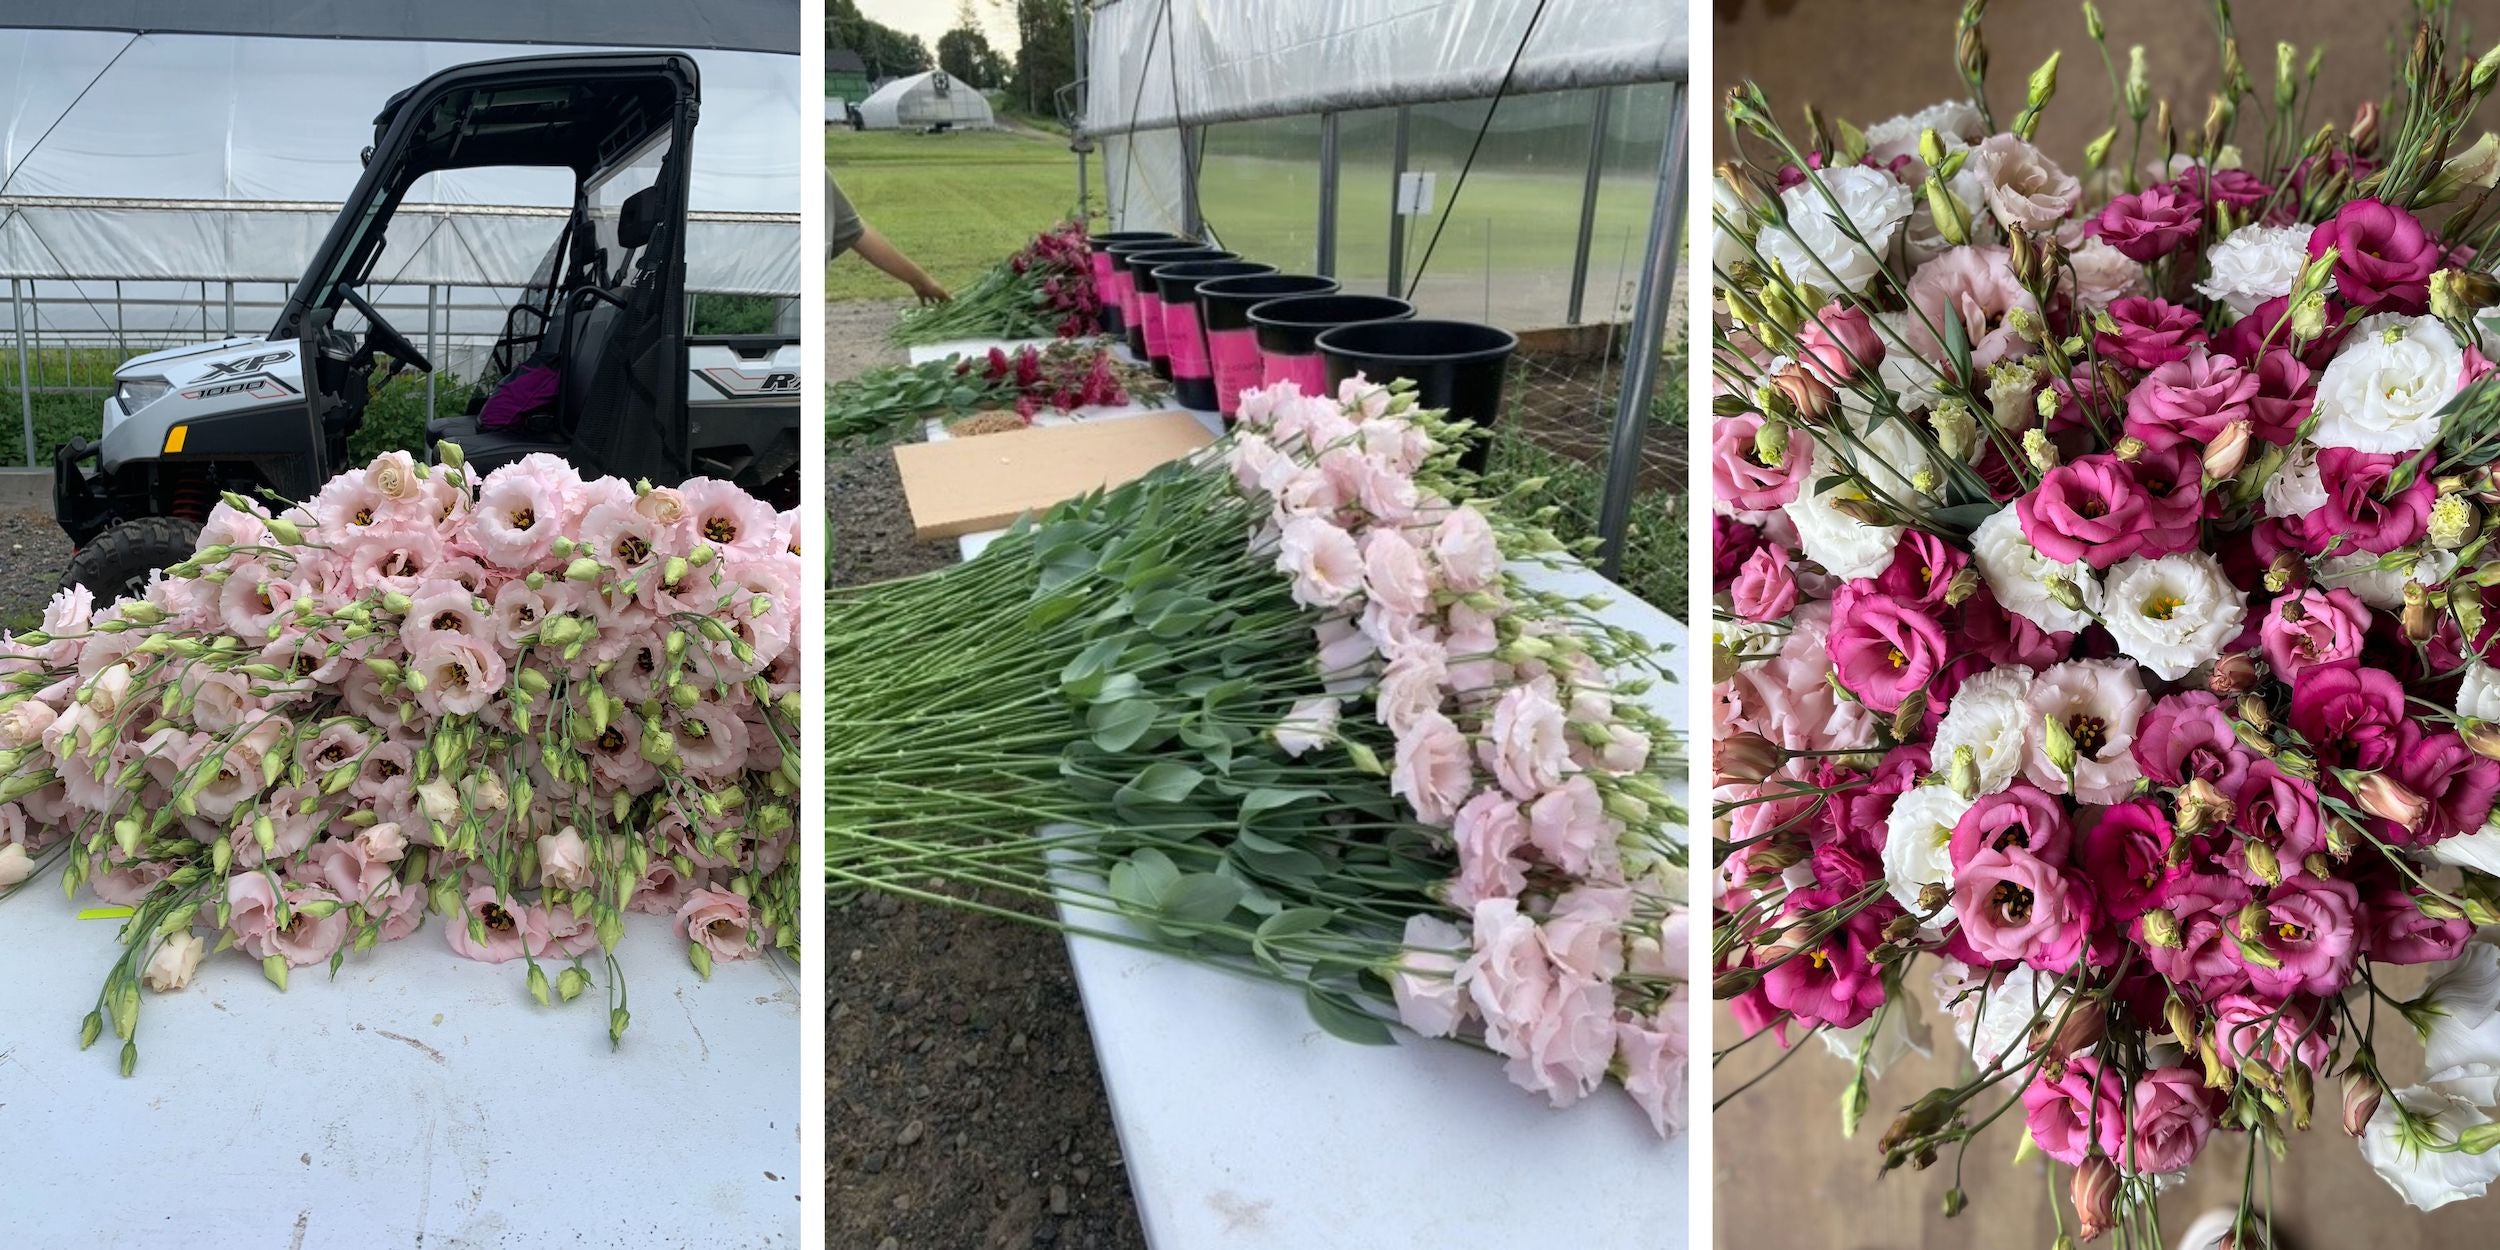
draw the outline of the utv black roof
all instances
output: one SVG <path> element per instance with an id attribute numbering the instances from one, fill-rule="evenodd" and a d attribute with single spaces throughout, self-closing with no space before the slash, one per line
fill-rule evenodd
<path id="1" fill-rule="evenodd" d="M 494 166 L 561 166 L 582 175 L 637 147 L 669 126 L 679 99 L 699 95 L 699 72 L 692 58 L 679 52 L 551 54 L 476 62 L 443 71 L 391 97 L 374 119 L 375 146 L 379 149 L 404 110 L 417 107 L 400 176 L 402 183 L 436 170 Z"/>
<path id="2" fill-rule="evenodd" d="M 800 29 L 798 0 L 496 0 L 430 0 L 423 4 L 285 2 L 281 0 L 10 0 L 0 7 L 0 27 L 120 30 L 136 33 L 669 48 L 798 54 Z"/>

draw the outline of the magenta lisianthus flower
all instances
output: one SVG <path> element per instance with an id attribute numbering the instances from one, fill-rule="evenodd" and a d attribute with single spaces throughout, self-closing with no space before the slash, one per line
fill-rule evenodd
<path id="1" fill-rule="evenodd" d="M 1980 797 L 1963 815 L 1951 832 L 1948 852 L 1957 875 L 1976 857 L 1987 851 L 2023 850 L 2051 866 L 2066 863 L 2074 834 L 2062 801 L 2026 782 L 2017 781 L 2000 791 Z"/>
<path id="2" fill-rule="evenodd" d="M 2268 846 L 2274 853 L 2282 873 L 2293 873 L 2307 856 L 2326 850 L 2326 827 L 2318 792 L 2313 783 L 2284 772 L 2271 761 L 2260 759 L 2250 767 L 2237 797 L 2231 827 L 2250 841 Z M 2222 866 L 2253 886 L 2261 882 L 2242 854 L 2224 854 Z"/>
<path id="3" fill-rule="evenodd" d="M 2227 995 L 2212 1005 L 2212 1039 L 2219 1058 L 2235 1070 L 2246 1060 L 2254 1058 L 2279 1075 L 2298 1064 L 2321 1076 L 2334 1047 L 2335 1030 L 2333 1016 L 2321 1014 L 2315 1001 L 2303 998 L 2278 1003 L 2247 994 Z"/>
<path id="4" fill-rule="evenodd" d="M 1759 457 L 1757 434 L 1766 419 L 1759 413 L 1748 412 L 1718 419 L 1713 426 L 1713 471 L 1717 502 L 1739 511 L 1756 512 L 1777 508 L 1795 500 L 1813 457 L 1810 436 L 1794 427 L 1778 464 L 1765 464 Z"/>
<path id="5" fill-rule="evenodd" d="M 2291 874 L 2263 897 L 2264 925 L 2254 933 L 2245 929 L 2237 915 L 2227 922 L 2241 940 L 2266 952 L 2279 967 L 2247 960 L 2249 984 L 2259 993 L 2279 999 L 2296 994 L 2330 995 L 2340 992 L 2349 980 L 2359 946 L 2357 890 L 2347 881 Z"/>
<path id="6" fill-rule="evenodd" d="M 1955 870 L 1954 902 L 1962 936 L 1972 949 L 1992 962 L 2017 961 L 2045 971 L 2065 971 L 2083 952 L 2092 927 L 2093 905 L 2088 886 L 2028 851 L 2017 847 L 2004 850 L 1982 849 Z"/>
<path id="7" fill-rule="evenodd" d="M 2288 446 L 2296 440 L 2299 427 L 2308 419 L 2315 405 L 2317 372 L 2280 344 L 2266 350 L 2257 360 L 2253 373 L 2260 385 L 2248 405 L 2253 435 L 2277 446 Z"/>
<path id="8" fill-rule="evenodd" d="M 2181 443 L 2168 446 L 2151 446 L 2127 467 L 2145 505 L 2146 528 L 2138 554 L 2151 557 L 2195 550 L 2200 546 L 2206 505 L 2200 447 Z"/>
<path id="9" fill-rule="evenodd" d="M 2289 721 L 2311 746 L 2325 765 L 2369 771 L 2387 767 L 2399 749 L 2397 727 L 2405 721 L 2403 687 L 2396 677 L 2382 669 L 2365 667 L 2308 668 L 2294 682 Z"/>
<path id="10" fill-rule="evenodd" d="M 1923 742 L 1896 746 L 1885 754 L 1871 771 L 1860 772 L 1826 758 L 1812 776 L 1816 786 L 1835 791 L 1825 798 L 1820 809 L 1828 836 L 1826 844 L 1845 844 L 1865 862 L 1866 874 L 1852 879 L 1859 882 L 1882 876 L 1880 857 L 1887 834 L 1887 821 L 1895 800 L 1931 771 L 1929 749 Z M 1829 885 L 1839 878 L 1818 868 L 1817 881 Z"/>
<path id="11" fill-rule="evenodd" d="M 2022 1094 L 2026 1121 L 2034 1141 L 2046 1156 L 2068 1165 L 2079 1165 L 2092 1153 L 2115 1159 L 2124 1146 L 2126 1129 L 2125 1088 L 2118 1073 L 2091 1056 L 2072 1058 L 2054 1078 L 2043 1064 Z"/>
<path id="12" fill-rule="evenodd" d="M 2171 694 L 2155 702 L 2139 724 L 2132 750 L 2145 775 L 2167 786 L 2182 786 L 2198 778 L 2212 783 L 2226 795 L 2237 795 L 2251 759 L 2239 742 L 2216 696 L 2204 691 L 2189 690 Z"/>
<path id="13" fill-rule="evenodd" d="M 2284 324 L 2292 309 L 2288 296 L 2277 296 L 2262 302 L 2247 315 L 2212 335 L 2211 349 L 2244 361 L 2258 359 L 2264 352 L 2289 349 L 2289 339 Z M 2323 303 L 2324 334 L 2299 348 L 2296 359 L 2313 370 L 2323 370 L 2335 355 L 2352 328 L 2343 321 L 2350 307 L 2330 294 Z"/>
<path id="14" fill-rule="evenodd" d="M 2147 264 L 2177 250 L 2197 232 L 2203 206 L 2195 197 L 2174 186 L 2154 186 L 2142 192 L 2115 197 L 2093 222 L 2093 230 L 2105 241 L 2132 260 Z"/>
<path id="15" fill-rule="evenodd" d="M 1970 563 L 1968 554 L 1940 538 L 1923 530 L 1907 529 L 1897 544 L 1891 564 L 1871 581 L 1872 590 L 1918 607 L 1940 618 L 1951 610 L 1945 599 L 1952 579 Z"/>
<path id="16" fill-rule="evenodd" d="M 2177 837 L 2174 827 L 2154 800 L 2134 799 L 2099 810 L 2099 818 L 2076 838 L 2075 861 L 2106 916 L 2123 924 L 2132 922 L 2162 898 L 2166 885 L 2180 872 L 2169 864 L 2169 853 Z"/>
<path id="17" fill-rule="evenodd" d="M 2045 557 L 2059 563 L 2086 562 L 2101 570 L 2143 550 L 2148 505 L 2127 465 L 2110 454 L 2083 457 L 2051 469 L 2031 492 L 2015 503 L 2026 540 Z"/>
<path id="18" fill-rule="evenodd" d="M 2232 420 L 2255 420 L 2249 404 L 2261 389 L 2259 379 L 2239 367 L 2236 359 L 2199 350 L 2190 351 L 2153 369 L 2127 396 L 2126 432 L 2158 446 L 2187 441 L 2200 447 L 2216 438 Z"/>
<path id="19" fill-rule="evenodd" d="M 2363 954 L 2372 961 L 2397 965 L 2443 963 L 2456 958 L 2473 936 L 2473 924 L 2463 917 L 2435 918 L 2422 911 L 2418 897 L 2392 872 L 2377 876 L 2362 889 L 2361 927 Z"/>
<path id="20" fill-rule="evenodd" d="M 2274 599 L 2259 626 L 2260 643 L 2275 674 L 2283 681 L 2295 683 L 2303 672 L 2320 667 L 2351 667 L 2357 665 L 2369 623 L 2367 607 L 2351 591 L 2343 589 L 2324 590 L 2312 587 L 2288 592 Z"/>
<path id="21" fill-rule="evenodd" d="M 2104 359 L 2133 370 L 2151 370 L 2186 357 L 2207 343 L 2202 318 L 2195 310 L 2154 297 L 2133 296 L 2111 302 L 2106 311 L 2117 324 L 2117 331 L 2097 331 L 2093 341 L 2095 352 Z"/>
<path id="22" fill-rule="evenodd" d="M 1796 605 L 1799 592 L 1788 550 L 1777 545 L 1762 545 L 1745 563 L 1730 588 L 1733 609 L 1738 616 L 1751 621 L 1766 622 L 1784 618 Z"/>
<path id="23" fill-rule="evenodd" d="M 1763 541 L 1762 533 L 1758 528 L 1725 515 L 1719 515 L 1712 518 L 1713 589 L 1724 590 Z"/>
<path id="24" fill-rule="evenodd" d="M 2479 830 L 2490 816 L 2496 796 L 2500 796 L 2500 764 L 2474 753 L 2456 732 L 2432 732 L 2419 722 L 2407 721 L 2399 727 L 2395 771 L 2397 778 L 2428 802 L 2427 816 L 2410 834 L 2392 821 L 2376 821 L 2379 835 L 2395 842 L 2425 846 Z"/>
<path id="25" fill-rule="evenodd" d="M 2321 257 L 2330 246 L 2339 250 L 2333 273 L 2340 297 L 2374 312 L 2422 313 L 2428 306 L 2428 281 L 2442 259 L 2438 244 L 2411 213 L 2373 198 L 2349 201 L 2312 233 L 2307 249 L 2311 258 Z"/>
<path id="26" fill-rule="evenodd" d="M 2215 872 L 2193 871 L 2179 875 L 2169 882 L 2157 906 L 2175 920 L 2180 941 L 2174 946 L 2157 945 L 2147 938 L 2142 916 L 2129 927 L 2132 941 L 2154 970 L 2173 984 L 2193 987 L 2200 999 L 2210 1001 L 2248 985 L 2247 971 L 2225 926 L 2253 896 L 2247 884 Z"/>
<path id="27" fill-rule="evenodd" d="M 2328 495 L 2325 505 L 2305 520 L 2313 533 L 2322 536 L 2344 535 L 2347 542 L 2336 550 L 2345 555 L 2355 550 L 2382 555 L 2422 539 L 2437 490 L 2429 474 L 2417 472 L 2403 490 L 2391 490 L 2392 480 L 2403 457 L 2328 447 L 2318 453 L 2318 469 Z"/>
<path id="28" fill-rule="evenodd" d="M 1983 587 L 1962 604 L 1951 634 L 1955 641 L 1972 654 L 1959 658 L 1979 661 L 1978 669 L 2011 664 L 2042 670 L 2072 654 L 2072 633 L 2046 631 L 2027 617 L 2008 611 Z"/>
<path id="29" fill-rule="evenodd" d="M 1863 376 L 1872 377 L 1885 354 L 1885 346 L 1864 310 L 1835 303 L 1816 311 L 1798 330 L 1797 361 L 1818 379 L 1836 388 Z"/>
<path id="30" fill-rule="evenodd" d="M 1881 940 L 1881 927 L 1899 908 L 1880 904 L 1863 910 L 1807 948 L 1785 958 L 1762 976 L 1764 1001 L 1808 1024 L 1827 1024 L 1835 1028 L 1851 1028 L 1866 1021 L 1886 999 L 1882 968 L 1870 956 Z M 1846 896 L 1841 890 L 1817 887 L 1792 892 L 1787 899 L 1786 916 L 1791 920 L 1840 905 Z"/>
<path id="31" fill-rule="evenodd" d="M 2174 182 L 2181 190 L 2206 204 L 2227 205 L 2244 216 L 2272 196 L 2273 187 L 2245 169 L 2227 169 L 2217 170 L 2198 164 L 2182 172 Z"/>
<path id="32" fill-rule="evenodd" d="M 1941 666 L 1950 651 L 1942 630 L 1934 618 L 1914 605 L 1887 596 L 1845 588 L 1836 599 L 1827 650 L 1839 683 L 1877 713 L 1892 713 L 1911 692 L 1923 688 Z"/>
<path id="33" fill-rule="evenodd" d="M 2134 1101 L 2124 1152 L 2113 1157 L 2122 1168 L 2145 1175 L 2184 1171 L 2202 1151 L 2217 1121 L 2218 1095 L 2206 1088 L 2200 1070 L 2176 1066 L 2151 1069 L 2136 1076 L 2130 1088 Z"/>

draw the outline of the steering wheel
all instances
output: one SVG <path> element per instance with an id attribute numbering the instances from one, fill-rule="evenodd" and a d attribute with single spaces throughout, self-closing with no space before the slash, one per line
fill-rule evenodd
<path id="1" fill-rule="evenodd" d="M 378 350 L 400 364 L 411 367 L 420 372 L 433 372 L 433 367 L 428 359 L 403 335 L 392 326 L 351 287 L 342 285 L 341 292 L 344 299 L 366 318 L 368 325 L 365 347 L 369 350 Z"/>

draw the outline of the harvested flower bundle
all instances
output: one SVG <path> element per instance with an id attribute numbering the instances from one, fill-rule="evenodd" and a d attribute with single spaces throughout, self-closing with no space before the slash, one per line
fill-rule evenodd
<path id="1" fill-rule="evenodd" d="M 2147 88 L 2141 47 L 2079 180 L 2030 141 L 2057 83 L 2052 57 L 2009 126 L 1990 118 L 1981 88 L 1986 58 L 1973 3 L 1956 33 L 1970 95 L 1863 130 L 1826 123 L 1801 147 L 1751 86 L 1731 93 L 1727 118 L 1760 160 L 1721 167 L 1715 252 L 1719 549 L 1717 991 L 1747 1031 L 1825 1040 L 1856 1063 L 1842 1131 L 1869 1109 L 1876 1056 L 1899 1051 L 1916 997 L 1934 997 L 1971 1060 L 1964 1080 L 1913 1099 L 1879 1140 L 1886 1170 L 1959 1157 L 1990 1122 L 2011 1114 L 2037 1150 L 2069 1168 L 2076 1235 L 2161 1247 L 2155 1199 L 2225 1133 L 2247 1134 L 2250 1177 L 2226 1244 L 2268 1244 L 2255 1162 L 2325 1111 L 2405 1200 L 2426 1209 L 2481 1192 L 2499 1172 L 2500 951 L 2474 934 L 2500 917 L 2500 620 L 2491 553 L 2500 381 L 2491 378 L 2500 141 L 2463 132 L 2500 70 L 2500 52 L 2452 65 L 2439 6 L 2425 6 L 2393 126 L 2366 106 L 2349 131 L 2292 129 L 2316 66 L 2279 47 L 2270 99 L 2257 95 L 2221 4 L 2222 85 L 2199 132 L 2179 136 Z M 2428 1038 L 2428 1062 L 2401 1075 L 2373 1025 L 2401 1015 Z M 2400 1000 L 2382 978 L 2393 965 L 2428 965 L 2429 988 Z"/>
<path id="2" fill-rule="evenodd" d="M 1100 303 L 1094 288 L 1086 230 L 1082 223 L 1070 221 L 1052 227 L 1004 262 L 990 269 L 951 301 L 907 314 L 891 335 L 893 343 L 908 346 L 972 339 L 1078 338 L 1101 334 Z"/>
<path id="3" fill-rule="evenodd" d="M 995 346 L 983 357 L 945 359 L 879 369 L 829 387 L 826 406 L 829 443 L 893 437 L 917 419 L 1002 408 L 1011 409 L 1028 420 L 1046 408 L 1064 412 L 1087 406 L 1109 406 L 1158 397 L 1169 388 L 1151 373 L 1118 362 L 1107 350 L 1074 343 L 1054 343 L 1039 347 L 1023 346 L 1011 353 Z"/>
<path id="4" fill-rule="evenodd" d="M 1206 456 L 1064 506 L 999 538 L 971 563 L 915 579 L 833 592 L 828 611 L 828 879 L 1137 943 L 1296 985 L 1322 1026 L 1357 1041 L 1388 1041 L 1390 1019 L 1430 1037 L 1461 1037 L 1504 1054 L 1512 1080 L 1564 1106 L 1617 1078 L 1664 1135 L 1682 1122 L 1684 852 L 1664 723 L 1634 701 L 1665 671 L 1652 643 L 1590 615 L 1599 604 L 1535 590 L 1507 562 L 1549 562 L 1563 550 L 1547 531 L 1468 498 L 1447 425 L 1405 391 L 1354 382 L 1334 398 L 1303 396 L 1290 384 L 1245 394 L 1240 431 Z"/>
<path id="5" fill-rule="evenodd" d="M 97 610 L 84 589 L 62 592 L 37 630 L 0 641 L 0 881 L 9 894 L 56 866 L 66 893 L 84 886 L 129 917 L 82 1046 L 110 1027 L 131 1072 L 142 989 L 179 991 L 209 953 L 239 947 L 283 990 L 291 972 L 416 933 L 432 909 L 453 952 L 485 962 L 523 961 L 532 997 L 574 999 L 593 983 L 586 964 L 604 961 L 610 1039 L 621 1039 L 631 1015 L 614 948 L 629 910 L 671 917 L 696 969 L 798 944 L 798 886 L 785 862 L 795 839 L 798 561 L 794 521 L 727 483 L 698 478 L 671 489 L 583 479 L 558 459 L 536 454 L 475 480 L 449 444 L 435 467 L 394 452 L 331 480 L 310 502 L 273 511 L 232 493 L 207 518 L 196 555 L 157 576 L 144 595 Z"/>

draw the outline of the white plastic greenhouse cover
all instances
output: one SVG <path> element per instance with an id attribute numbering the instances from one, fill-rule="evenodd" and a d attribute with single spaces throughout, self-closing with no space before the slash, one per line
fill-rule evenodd
<path id="1" fill-rule="evenodd" d="M 325 40 L 218 34 L 139 34 L 110 30 L 0 29 L 0 278 L 139 280 L 161 290 L 163 282 L 294 281 L 358 177 L 375 116 L 391 95 L 446 67 L 488 59 L 583 49 L 579 45 Z M 690 289 L 735 294 L 796 295 L 799 270 L 800 61 L 795 55 L 745 51 L 697 51 L 704 100 L 696 133 L 688 252 Z M 413 187 L 395 223 L 380 273 L 390 283 L 517 287 L 547 253 L 572 192 L 568 173 L 483 168 L 430 174 Z"/>
<path id="2" fill-rule="evenodd" d="M 1198 0 L 1097 0 L 1088 34 L 1083 130 L 1104 139 L 1104 159 L 1155 172 L 1109 206 L 1120 228 L 1179 228 L 1182 154 L 1175 126 L 1492 97 L 1509 74 L 1511 94 L 1682 80 L 1687 76 L 1686 0 L 1265 0 L 1256 4 L 1213 4 Z"/>
<path id="3" fill-rule="evenodd" d="M 987 127 L 995 124 L 992 110 L 980 91 L 933 70 L 891 80 L 858 104 L 864 129 L 878 130 L 924 127 L 942 122 L 957 127 Z"/>

